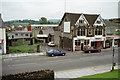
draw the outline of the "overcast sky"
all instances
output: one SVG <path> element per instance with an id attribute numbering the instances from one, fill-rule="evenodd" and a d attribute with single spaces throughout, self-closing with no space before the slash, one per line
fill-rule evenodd
<path id="1" fill-rule="evenodd" d="M 4 21 L 12 20 L 16 20 L 21 19 L 19 20 L 25 19 L 29 19 L 38 20 L 42 17 L 46 17 L 48 19 L 60 19 L 62 18 L 65 11 L 68 12 L 76 13 L 97 14 L 101 14 L 102 18 L 108 19 L 109 18 L 117 18 L 118 16 L 118 1 L 120 0 L 66 0 L 66 9 L 65 6 L 65 0 L 1 0 L 2 3 L 0 3 L 0 9 L 1 7 L 0 12 L 2 13 L 2 17 Z"/>

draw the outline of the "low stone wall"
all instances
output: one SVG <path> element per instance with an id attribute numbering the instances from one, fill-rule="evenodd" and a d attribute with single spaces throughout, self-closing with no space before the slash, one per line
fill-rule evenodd
<path id="1" fill-rule="evenodd" d="M 54 71 L 52 70 L 40 70 L 38 71 L 29 72 L 14 74 L 4 75 L 2 76 L 2 80 L 54 80 Z"/>

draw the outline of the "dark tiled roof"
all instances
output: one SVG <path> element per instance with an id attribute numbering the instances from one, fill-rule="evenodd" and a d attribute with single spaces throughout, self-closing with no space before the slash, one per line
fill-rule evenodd
<path id="1" fill-rule="evenodd" d="M 75 13 L 65 13 L 59 25 L 60 26 L 65 18 L 65 21 L 70 21 L 71 22 L 71 26 L 75 25 L 75 24 L 79 18 L 81 14 Z M 97 18 L 98 18 L 99 14 L 83 14 L 90 25 L 93 25 Z"/>
<path id="2" fill-rule="evenodd" d="M 80 16 L 82 14 L 72 13 L 65 13 L 59 25 L 60 26 L 65 18 L 65 21 L 70 21 L 71 22 L 71 26 L 73 26 L 76 22 Z"/>
<path id="3" fill-rule="evenodd" d="M 83 14 L 87 20 L 90 25 L 93 25 L 96 20 L 97 19 L 99 15 L 95 14 Z"/>

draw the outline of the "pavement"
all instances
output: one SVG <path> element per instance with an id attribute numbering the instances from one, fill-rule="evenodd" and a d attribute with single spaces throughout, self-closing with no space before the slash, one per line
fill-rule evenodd
<path id="1" fill-rule="evenodd" d="M 6 58 L 10 58 L 23 57 L 33 56 L 46 55 L 45 49 L 43 52 L 39 53 L 12 53 L 4 55 L 2 55 L 3 60 L 4 59 Z M 65 52 L 70 54 L 75 53 L 83 53 L 83 51 L 73 51 L 75 52 L 69 51 L 65 51 Z M 102 51 L 108 51 L 113 49 L 111 48 L 105 48 L 107 49 L 102 49 Z M 54 48 L 56 47 L 51 47 Z M 60 50 L 62 50 L 61 48 Z"/>
<path id="2" fill-rule="evenodd" d="M 69 79 L 81 77 L 86 76 L 98 74 L 108 72 L 110 72 L 112 68 L 112 65 L 110 64 L 107 65 L 97 66 L 85 68 L 80 69 L 76 69 L 63 71 L 55 72 L 55 76 L 56 80 L 69 80 Z M 115 65 L 115 69 L 120 69 L 120 65 L 118 68 L 118 64 L 116 67 Z"/>

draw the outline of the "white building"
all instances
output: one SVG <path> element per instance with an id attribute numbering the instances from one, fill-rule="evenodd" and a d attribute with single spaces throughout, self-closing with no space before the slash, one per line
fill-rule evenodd
<path id="1" fill-rule="evenodd" d="M 1 13 L 0 15 L 0 54 L 5 53 L 6 53 L 6 30 L 7 29 L 3 28 L 3 22 L 1 17 Z"/>

